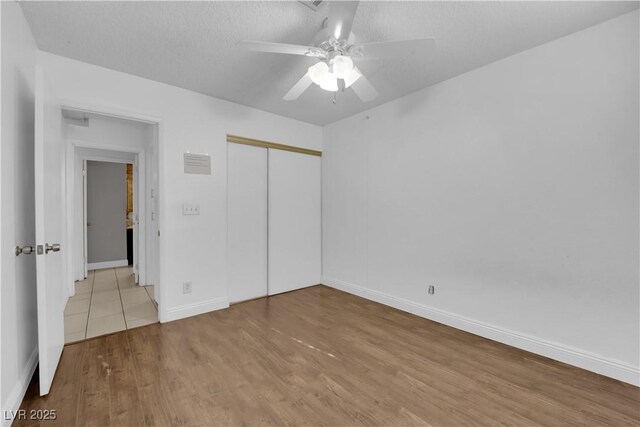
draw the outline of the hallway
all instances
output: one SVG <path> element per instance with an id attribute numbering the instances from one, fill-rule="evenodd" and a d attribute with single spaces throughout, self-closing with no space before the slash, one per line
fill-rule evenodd
<path id="1" fill-rule="evenodd" d="M 158 322 L 157 309 L 153 286 L 139 286 L 135 284 L 133 271 L 131 267 L 120 267 L 89 271 L 87 279 L 76 283 L 76 294 L 67 301 L 64 314 L 65 338 L 66 344 L 123 330 L 130 329 Z"/>

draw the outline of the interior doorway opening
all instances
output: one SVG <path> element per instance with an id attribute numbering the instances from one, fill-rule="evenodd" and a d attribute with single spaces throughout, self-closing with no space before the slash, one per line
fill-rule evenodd
<path id="1" fill-rule="evenodd" d="M 72 212 L 68 219 L 70 249 L 68 269 L 71 273 L 68 288 L 69 299 L 65 308 L 65 344 L 158 322 L 158 293 L 156 287 L 159 277 L 157 200 L 158 188 L 157 124 L 75 110 L 63 110 L 67 144 L 67 166 L 68 212 Z"/>

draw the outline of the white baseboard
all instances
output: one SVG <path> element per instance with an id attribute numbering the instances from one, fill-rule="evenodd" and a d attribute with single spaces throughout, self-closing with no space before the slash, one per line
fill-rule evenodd
<path id="1" fill-rule="evenodd" d="M 221 297 L 191 304 L 188 304 L 176 307 L 169 308 L 164 315 L 160 316 L 160 322 L 163 323 L 172 321 L 222 309 L 229 308 L 229 303 L 228 298 L 224 297 Z"/>
<path id="2" fill-rule="evenodd" d="M 451 313 L 433 308 L 408 300 L 328 277 L 322 277 L 322 284 L 340 290 L 389 306 L 468 332 L 521 349 L 581 368 L 640 387 L 640 368 L 624 362 L 610 359 L 578 349 L 486 324 Z"/>
<path id="3" fill-rule="evenodd" d="M 36 346 L 30 355 L 25 368 L 6 399 L 2 404 L 2 418 L 0 421 L 0 426 L 11 426 L 13 419 L 7 419 L 5 418 L 11 414 L 15 414 L 20 407 L 38 363 L 38 347 Z"/>
<path id="4" fill-rule="evenodd" d="M 94 270 L 112 268 L 128 266 L 128 260 L 124 259 L 126 260 L 120 260 L 103 262 L 93 263 L 88 263 L 87 265 L 87 269 L 90 270 Z"/>

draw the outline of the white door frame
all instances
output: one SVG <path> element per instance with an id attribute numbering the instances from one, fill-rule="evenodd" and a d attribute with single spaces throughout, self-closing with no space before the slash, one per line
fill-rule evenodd
<path id="1" fill-rule="evenodd" d="M 93 149 L 84 141 L 73 139 L 67 139 L 73 146 L 75 158 L 82 162 L 86 172 L 86 161 L 94 161 L 125 164 L 132 164 L 134 168 L 133 173 L 134 186 L 133 190 L 134 200 L 134 221 L 136 222 L 134 235 L 133 250 L 134 271 L 136 278 L 134 282 L 146 284 L 146 233 L 140 233 L 141 229 L 146 231 L 145 204 L 139 202 L 146 199 L 146 184 L 144 179 L 146 175 L 145 166 L 145 158 L 146 150 L 130 152 L 100 149 L 109 153 L 99 154 L 93 154 L 82 153 L 79 149 Z M 83 252 L 85 277 L 87 277 L 88 264 L 87 243 L 87 205 L 86 182 L 86 173 L 83 174 L 83 190 L 84 196 L 83 205 L 83 231 L 84 245 Z M 76 218 L 73 224 L 77 226 Z M 78 163 L 74 161 L 74 166 Z"/>
<path id="2" fill-rule="evenodd" d="M 158 271 L 155 295 L 158 305 L 158 317 L 160 322 L 167 320 L 167 311 L 165 283 L 166 247 L 160 236 L 161 221 L 166 211 L 164 192 L 164 121 L 162 117 L 124 110 L 111 106 L 91 104 L 85 102 L 67 99 L 62 99 L 61 104 L 63 109 L 97 114 L 142 122 L 155 125 L 157 130 L 155 139 L 158 161 L 158 180 L 157 197 L 159 201 L 158 206 L 158 252 L 157 267 Z M 73 174 L 69 175 L 69 171 L 73 172 L 74 149 L 71 144 L 67 144 L 67 189 L 73 182 Z M 73 197 L 67 197 L 67 235 L 73 232 Z M 130 151 L 131 147 L 114 146 L 101 144 L 93 144 L 88 148 L 107 149 L 116 148 L 116 151 Z M 68 269 L 73 267 L 73 257 L 72 252 L 66 251 Z M 69 279 L 73 280 L 72 274 Z"/>
<path id="3" fill-rule="evenodd" d="M 84 278 L 88 278 L 88 239 L 86 227 L 88 212 L 88 205 L 87 200 L 88 196 L 87 175 L 87 161 L 85 158 L 82 162 L 83 172 L 82 177 L 82 181 L 83 213 L 82 211 L 83 219 L 83 264 Z M 75 295 L 75 286 L 69 291 L 70 295 Z M 75 242 L 72 242 L 73 246 L 75 249 Z M 75 174 L 71 174 L 75 179 Z M 74 165 L 77 164 L 74 160 Z M 74 226 L 78 223 L 74 221 L 75 222 Z M 72 259 L 74 258 L 72 253 Z"/>

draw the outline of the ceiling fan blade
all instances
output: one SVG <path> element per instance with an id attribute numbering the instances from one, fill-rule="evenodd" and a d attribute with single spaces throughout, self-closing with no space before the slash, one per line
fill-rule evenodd
<path id="1" fill-rule="evenodd" d="M 245 40 L 238 42 L 237 46 L 245 50 L 251 51 L 284 54 L 299 55 L 315 57 L 319 57 L 324 55 L 322 50 L 312 46 L 308 46 L 289 44 Z"/>
<path id="2" fill-rule="evenodd" d="M 348 46 L 353 45 L 357 43 L 358 37 L 352 32 L 351 31 L 347 40 L 347 44 Z"/>
<path id="3" fill-rule="evenodd" d="M 367 102 L 372 100 L 378 97 L 379 93 L 377 91 L 368 80 L 356 66 L 355 69 L 356 71 L 362 75 L 350 86 L 356 94 L 363 102 Z"/>
<path id="4" fill-rule="evenodd" d="M 329 32 L 329 34 L 339 40 L 347 39 L 350 34 L 353 22 L 358 6 L 359 1 L 333 1 L 329 3 L 329 15 L 327 25 Z"/>
<path id="5" fill-rule="evenodd" d="M 307 90 L 309 86 L 313 83 L 307 71 L 307 73 L 284 95 L 283 99 L 287 101 L 295 100 L 303 93 Z"/>
<path id="6" fill-rule="evenodd" d="M 425 56 L 434 54 L 437 50 L 437 44 L 434 38 L 423 39 L 375 42 L 354 46 L 354 52 L 353 54 L 356 58 L 360 56 L 365 59 L 380 59 L 401 57 L 405 57 L 415 55 Z"/>

